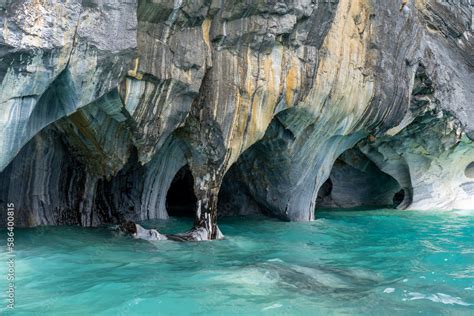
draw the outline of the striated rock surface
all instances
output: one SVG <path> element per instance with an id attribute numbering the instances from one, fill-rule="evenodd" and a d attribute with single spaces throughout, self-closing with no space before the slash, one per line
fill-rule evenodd
<path id="1" fill-rule="evenodd" d="M 136 44 L 136 2 L 128 0 L 92 1 L 68 0 L 59 2 L 28 0 L 10 1 L 2 1 L 0 8 L 0 31 L 2 35 L 0 39 L 0 79 L 2 83 L 0 89 L 0 152 L 0 169 L 4 169 L 26 143 L 44 127 L 90 103 L 117 87 L 133 55 Z"/>
<path id="2" fill-rule="evenodd" d="M 47 1 L 0 1 L 0 80 L 0 171 L 0 200 L 16 202 L 18 225 L 71 224 L 90 226 L 120 221 L 167 218 L 175 202 L 168 191 L 184 193 L 183 200 L 195 201 L 185 213 L 195 218 L 194 228 L 182 237 L 197 240 L 220 238 L 217 215 L 245 215 L 262 212 L 286 220 L 313 221 L 315 208 L 390 205 L 400 208 L 429 209 L 473 208 L 474 114 L 472 7 L 467 0 L 450 1 L 416 0 L 401 14 L 399 1 L 351 0 L 313 0 L 271 1 L 151 0 L 65 1 L 53 4 Z M 188 181 L 172 181 L 186 169 Z"/>
<path id="3" fill-rule="evenodd" d="M 379 167 L 357 149 L 349 149 L 340 156 L 335 162 L 331 170 L 330 177 L 323 185 L 318 192 L 317 207 L 324 208 L 347 208 L 364 206 L 369 207 L 379 206 L 384 207 L 398 206 L 401 202 L 399 199 L 401 195 L 396 196 L 401 189 L 399 183 L 393 178 L 379 169 Z"/>

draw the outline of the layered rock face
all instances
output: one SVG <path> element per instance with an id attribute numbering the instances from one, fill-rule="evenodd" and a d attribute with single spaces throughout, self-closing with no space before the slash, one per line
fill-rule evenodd
<path id="1" fill-rule="evenodd" d="M 0 1 L 2 33 L 0 56 L 1 93 L 1 162 L 0 200 L 16 202 L 19 225 L 74 224 L 89 226 L 122 221 L 167 218 L 170 210 L 185 207 L 196 222 L 187 237 L 200 240 L 218 238 L 217 216 L 262 212 L 285 220 L 312 221 L 315 207 L 348 207 L 364 205 L 394 205 L 400 208 L 429 209 L 474 208 L 473 152 L 474 120 L 472 10 L 469 1 L 412 1 L 402 15 L 399 1 L 352 0 L 328 1 L 305 0 L 283 1 L 140 0 L 68 1 L 52 4 L 47 1 Z M 176 192 L 183 192 L 183 200 L 194 203 L 177 203 Z"/>

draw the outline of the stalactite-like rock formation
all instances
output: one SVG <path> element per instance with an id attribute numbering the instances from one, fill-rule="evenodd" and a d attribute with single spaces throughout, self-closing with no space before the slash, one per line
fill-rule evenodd
<path id="1" fill-rule="evenodd" d="M 17 224 L 22 226 L 73 224 L 88 226 L 124 221 L 168 218 L 171 202 L 166 200 L 174 179 L 186 170 L 186 180 L 180 184 L 184 201 L 193 201 L 194 227 L 182 238 L 200 240 L 220 238 L 217 215 L 243 215 L 262 212 L 285 220 L 312 221 L 315 207 L 340 207 L 393 205 L 399 208 L 428 209 L 472 208 L 474 204 L 473 166 L 474 139 L 472 6 L 466 1 L 413 0 L 405 14 L 400 14 L 398 1 L 353 0 L 325 1 L 273 1 L 149 0 L 127 1 L 70 0 L 54 3 L 44 1 L 0 1 L 0 171 L 0 201 L 17 203 Z"/>

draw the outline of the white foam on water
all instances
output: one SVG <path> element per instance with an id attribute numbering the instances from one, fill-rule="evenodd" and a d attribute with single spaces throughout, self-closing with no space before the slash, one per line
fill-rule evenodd
<path id="1" fill-rule="evenodd" d="M 239 289 L 245 288 L 247 293 L 247 294 L 258 295 L 266 295 L 277 287 L 277 285 L 280 280 L 278 273 L 274 271 L 270 271 L 255 267 L 249 267 L 236 270 L 231 272 L 225 271 L 220 271 L 220 274 L 211 278 L 217 282 L 227 284 L 232 284 L 236 291 L 240 291 Z"/>
<path id="2" fill-rule="evenodd" d="M 424 299 L 432 301 L 438 303 L 440 303 L 448 305 L 452 305 L 456 304 L 457 305 L 467 306 L 474 305 L 465 302 L 460 299 L 462 298 L 457 297 L 453 297 L 449 295 L 441 293 L 431 294 L 426 295 L 421 293 L 415 292 L 411 292 L 407 295 L 411 296 L 410 300 L 419 300 Z"/>
<path id="3" fill-rule="evenodd" d="M 364 279 L 378 282 L 382 280 L 382 278 L 378 273 L 371 270 L 360 269 L 356 268 L 353 268 L 347 271 L 349 275 L 357 279 Z"/>
<path id="4" fill-rule="evenodd" d="M 321 270 L 297 265 L 290 265 L 289 267 L 294 271 L 301 273 L 307 276 L 326 287 L 333 288 L 350 288 L 350 284 L 339 276 L 334 274 L 329 273 Z"/>
<path id="5" fill-rule="evenodd" d="M 387 293 L 393 293 L 395 290 L 395 288 L 387 288 L 382 292 Z"/>
<path id="6" fill-rule="evenodd" d="M 280 308 L 284 305 L 280 304 L 274 304 L 269 306 L 268 306 L 261 309 L 263 311 L 269 310 L 272 309 Z"/>

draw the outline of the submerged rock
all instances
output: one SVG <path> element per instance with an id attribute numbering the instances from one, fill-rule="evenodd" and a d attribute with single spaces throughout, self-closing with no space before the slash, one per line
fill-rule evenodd
<path id="1" fill-rule="evenodd" d="M 266 2 L 252 1 L 134 1 L 114 0 L 106 2 L 70 0 L 52 4 L 25 0 L 0 2 L 0 171 L 0 201 L 15 201 L 18 226 L 69 224 L 88 226 L 132 220 L 167 218 L 171 200 L 166 200 L 176 174 L 185 168 L 192 175 L 182 192 L 188 192 L 196 202 L 183 212 L 194 217 L 193 239 L 216 239 L 221 235 L 216 223 L 218 216 L 262 212 L 286 220 L 313 221 L 315 206 L 397 205 L 401 208 L 473 208 L 472 176 L 474 119 L 472 8 L 469 2 L 413 1 L 407 13 L 400 12 L 400 3 L 363 0 Z M 6 224 L 2 213 L 0 224 Z"/>
<path id="2" fill-rule="evenodd" d="M 194 228 L 186 233 L 172 234 L 162 234 L 155 229 L 147 229 L 138 224 L 137 224 L 132 221 L 128 221 L 120 225 L 119 228 L 121 232 L 131 236 L 136 239 L 141 239 L 149 241 L 161 241 L 165 240 L 180 241 L 204 241 L 209 240 L 208 231 L 204 227 L 200 227 Z M 224 237 L 219 229 L 215 239 L 223 239 Z"/>
<path id="3" fill-rule="evenodd" d="M 168 238 L 164 235 L 160 234 L 157 230 L 153 229 L 146 229 L 141 226 L 137 224 L 136 225 L 136 233 L 132 235 L 134 238 L 147 240 L 150 241 L 154 241 L 167 240 Z"/>

